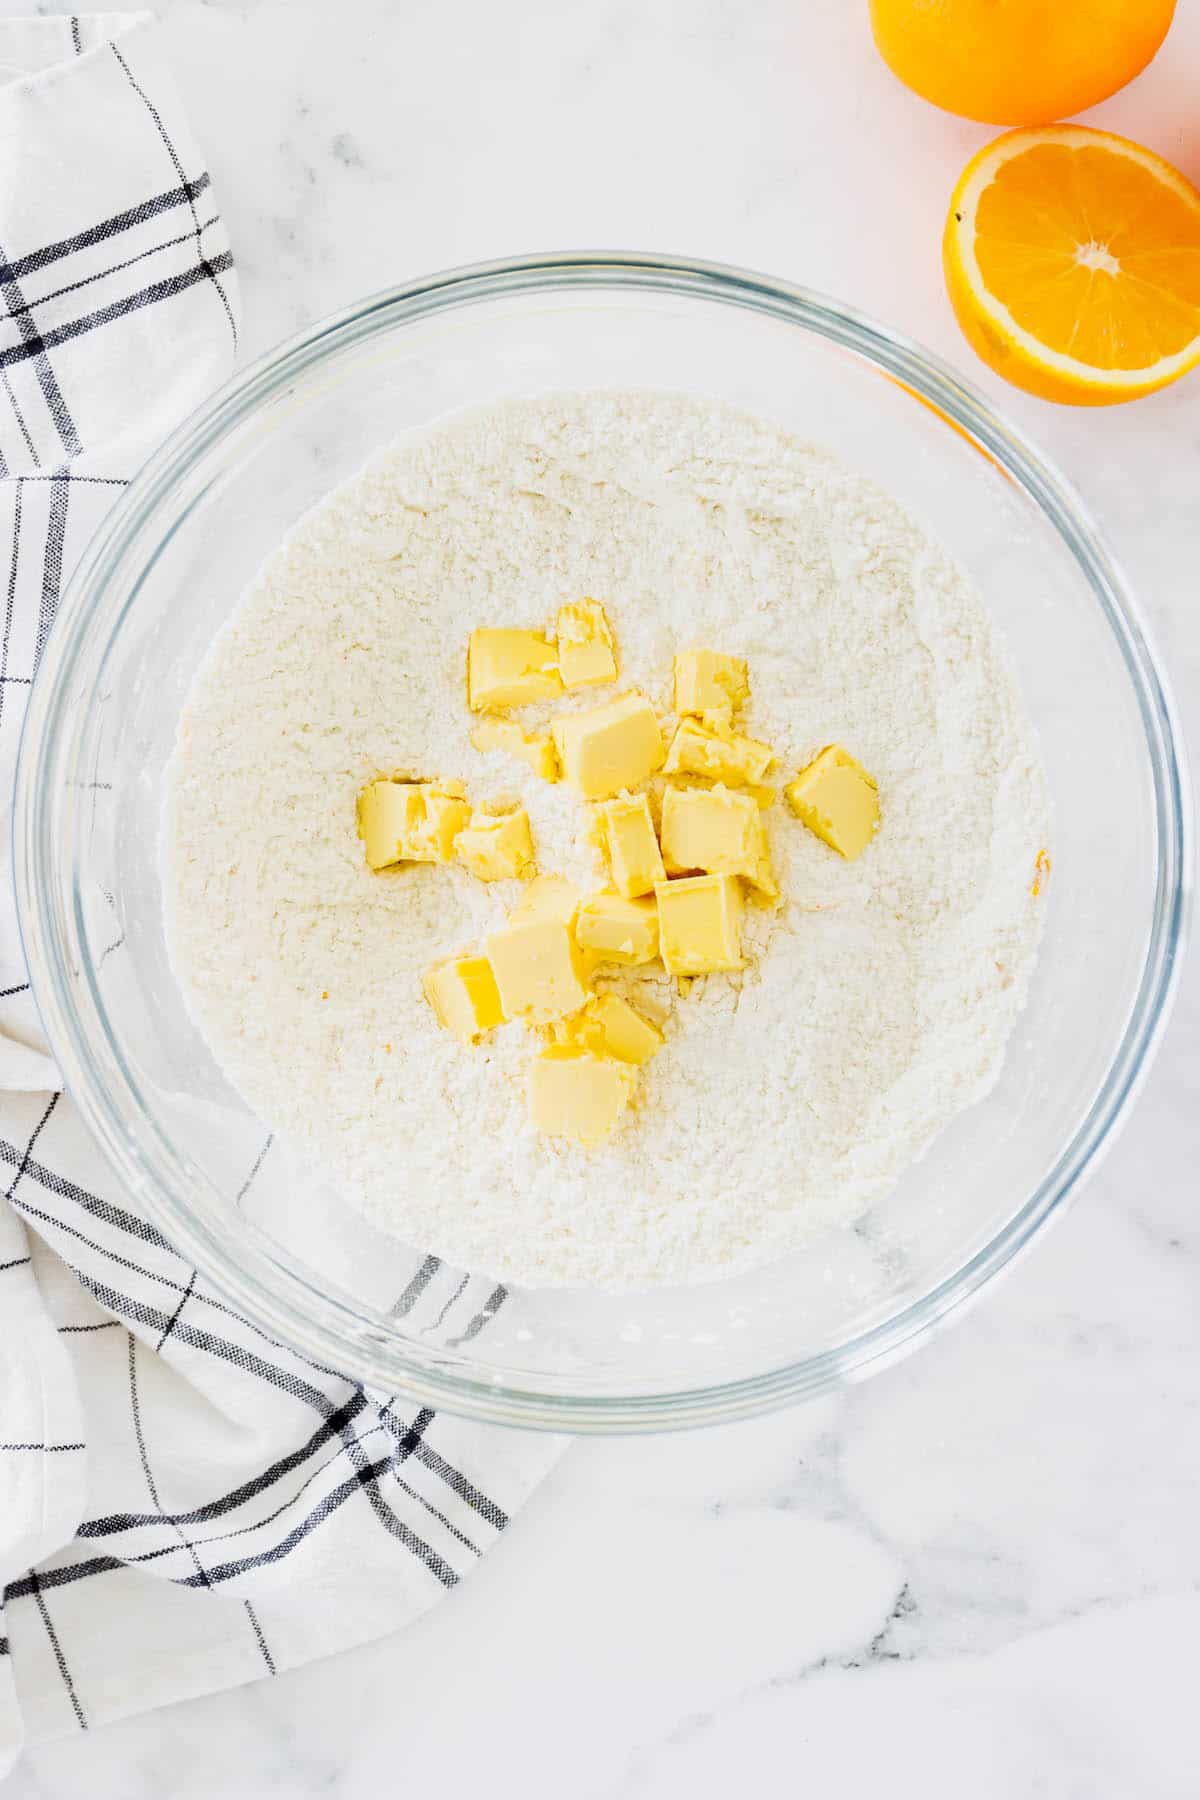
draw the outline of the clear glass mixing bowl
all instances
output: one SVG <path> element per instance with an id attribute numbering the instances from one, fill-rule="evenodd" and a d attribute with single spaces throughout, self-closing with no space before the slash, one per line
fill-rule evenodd
<path id="1" fill-rule="evenodd" d="M 1009 1262 L 1093 1167 L 1143 1074 L 1163 1021 L 1185 923 L 1188 861 L 1184 768 L 1170 703 L 1130 593 L 1075 496 L 1025 441 L 949 368 L 858 313 L 796 288 L 731 270 L 642 256 L 533 258 L 442 275 L 381 294 L 310 330 L 240 374 L 158 452 L 118 503 L 68 586 L 31 701 L 20 772 L 15 827 L 19 897 L 33 984 L 70 1090 L 124 1181 L 179 1249 L 265 1331 L 375 1387 L 492 1420 L 577 1431 L 658 1428 L 746 1415 L 863 1375 L 928 1332 Z M 167 962 L 157 855 L 162 775 L 194 669 L 251 574 L 296 517 L 384 441 L 451 409 L 513 393 L 621 384 L 684 388 L 765 413 L 834 451 L 890 488 L 965 565 L 1001 622 L 1038 730 L 1057 811 L 1046 937 L 1030 1001 L 995 1092 L 952 1127 L 900 1184 L 856 1223 L 782 1262 L 721 1283 L 635 1296 L 514 1289 L 474 1335 L 407 1324 L 414 1255 L 378 1237 L 331 1193 L 264 1148 L 265 1129 L 227 1084 L 189 1018 Z"/>

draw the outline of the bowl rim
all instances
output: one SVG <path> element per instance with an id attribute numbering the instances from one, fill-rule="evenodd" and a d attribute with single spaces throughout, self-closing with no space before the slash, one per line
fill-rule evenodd
<path id="1" fill-rule="evenodd" d="M 487 1422 L 578 1433 L 646 1431 L 715 1423 L 753 1415 L 860 1378 L 905 1354 L 981 1292 L 1065 1205 L 1111 1146 L 1158 1048 L 1178 981 L 1190 909 L 1192 836 L 1187 774 L 1176 708 L 1134 595 L 1080 498 L 1042 453 L 950 364 L 851 306 L 770 276 L 707 261 L 646 253 L 598 251 L 529 255 L 454 268 L 387 288 L 308 326 L 237 373 L 154 451 L 105 518 L 64 590 L 25 716 L 14 797 L 13 848 L 19 922 L 33 990 L 67 1089 L 130 1195 L 226 1301 L 301 1355 L 340 1368 L 356 1381 Z M 298 1270 L 265 1248 L 239 1241 L 236 1255 L 186 1199 L 184 1185 L 208 1180 L 176 1152 L 143 1107 L 144 1123 L 181 1186 L 164 1179 L 91 1055 L 72 992 L 83 940 L 78 910 L 56 905 L 58 834 L 46 828 L 44 809 L 62 798 L 75 673 L 101 635 L 107 647 L 136 598 L 137 586 L 113 617 L 105 614 L 106 590 L 130 546 L 198 460 L 269 400 L 333 355 L 425 316 L 506 298 L 611 287 L 730 304 L 784 321 L 851 352 L 905 388 L 1020 487 L 1075 558 L 1112 631 L 1136 696 L 1151 762 L 1158 850 L 1153 916 L 1138 988 L 1124 1030 L 1087 1114 L 1031 1195 L 983 1247 L 954 1272 L 896 1312 L 822 1352 L 722 1384 L 657 1392 L 591 1393 L 539 1391 L 447 1367 L 437 1352 L 418 1357 L 318 1290 Z"/>

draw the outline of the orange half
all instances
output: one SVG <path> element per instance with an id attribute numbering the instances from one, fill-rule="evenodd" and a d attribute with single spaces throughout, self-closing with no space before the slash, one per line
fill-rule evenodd
<path id="1" fill-rule="evenodd" d="M 1044 398 L 1091 406 L 1131 399 L 1159 389 L 1200 363 L 1200 193 L 1166 161 L 1122 137 L 1082 127 L 1057 126 L 1011 131 L 983 149 L 966 167 L 955 190 L 945 228 L 943 250 L 948 292 L 962 330 L 985 362 L 1006 380 Z"/>

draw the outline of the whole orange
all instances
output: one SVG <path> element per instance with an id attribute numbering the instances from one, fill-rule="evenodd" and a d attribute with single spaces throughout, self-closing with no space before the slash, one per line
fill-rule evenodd
<path id="1" fill-rule="evenodd" d="M 1150 62 L 1168 32 L 1176 0 L 870 0 L 871 22 L 877 46 L 895 75 L 923 98 L 957 115 L 996 125 L 1038 125 L 1068 118 L 1117 92 Z"/>

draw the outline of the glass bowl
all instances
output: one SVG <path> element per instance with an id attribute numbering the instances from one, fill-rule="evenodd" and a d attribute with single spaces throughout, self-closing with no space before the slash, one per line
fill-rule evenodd
<path id="1" fill-rule="evenodd" d="M 1076 497 L 1029 445 L 947 366 L 860 314 L 809 292 L 739 271 L 639 255 L 569 255 L 474 267 L 388 290 L 309 330 L 240 374 L 159 450 L 114 508 L 65 593 L 28 713 L 15 813 L 16 866 L 26 951 L 49 1036 L 73 1097 L 132 1195 L 216 1289 L 265 1332 L 375 1388 L 494 1421 L 576 1431 L 651 1429 L 748 1415 L 862 1376 L 924 1336 L 1000 1271 L 1067 1199 L 1110 1141 L 1159 1037 L 1181 947 L 1188 883 L 1185 774 L 1170 702 L 1131 595 Z M 772 1265 L 718 1283 L 622 1296 L 572 1290 L 505 1291 L 378 1236 L 308 1171 L 295 1168 L 224 1079 L 187 1014 L 168 963 L 158 865 L 162 775 L 195 668 L 244 585 L 295 518 L 389 438 L 453 409 L 516 393 L 609 385 L 685 388 L 772 416 L 882 482 L 965 564 L 1001 622 L 1039 737 L 1057 811 L 1046 935 L 1031 995 L 995 1091 L 953 1125 L 894 1190 L 849 1226 Z"/>

